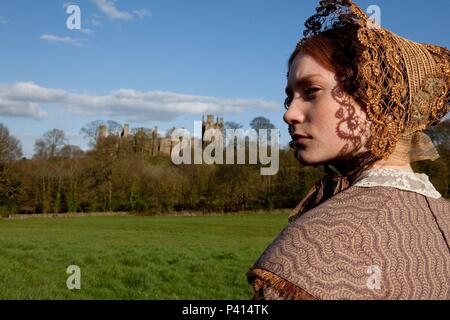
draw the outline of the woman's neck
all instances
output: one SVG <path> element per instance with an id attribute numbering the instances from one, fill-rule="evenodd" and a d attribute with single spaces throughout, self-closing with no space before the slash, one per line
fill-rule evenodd
<path id="1" fill-rule="evenodd" d="M 414 172 L 410 164 L 399 165 L 387 164 L 379 163 L 375 163 L 371 169 L 388 168 L 396 169 L 410 172 Z"/>
<path id="2" fill-rule="evenodd" d="M 414 173 L 414 172 L 409 162 L 405 160 L 405 156 L 398 156 L 398 153 L 394 153 L 386 159 L 381 159 L 374 162 L 368 158 L 364 157 L 364 154 L 360 154 L 360 157 L 355 157 L 351 160 L 336 162 L 332 165 L 336 170 L 342 174 L 353 172 L 352 176 L 354 180 L 364 172 L 368 170 L 378 169 L 383 168 L 387 168 L 399 170 Z M 360 167 L 360 170 L 352 171 L 353 169 Z M 334 172 L 330 172 L 331 174 Z"/>
<path id="3" fill-rule="evenodd" d="M 410 163 L 404 160 L 406 159 L 402 158 L 397 158 L 394 156 L 396 155 L 392 156 L 387 159 L 382 159 L 377 161 L 373 164 L 372 169 L 385 168 L 389 168 L 402 170 L 410 172 L 414 172 L 412 168 Z"/>
<path id="4" fill-rule="evenodd" d="M 401 138 L 397 143 L 394 150 L 387 159 L 381 159 L 375 162 L 373 166 L 374 169 L 381 168 L 389 168 L 402 170 L 410 172 L 414 172 L 410 164 L 410 158 L 409 153 L 411 145 L 411 136 Z"/>

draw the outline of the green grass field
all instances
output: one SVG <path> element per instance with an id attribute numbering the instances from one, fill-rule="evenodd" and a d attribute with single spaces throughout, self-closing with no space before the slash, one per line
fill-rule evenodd
<path id="1" fill-rule="evenodd" d="M 0 299 L 248 299 L 252 295 L 244 274 L 271 241 L 287 223 L 287 214 L 274 214 L 152 217 L 133 216 L 53 218 L 34 218 L 22 220 L 0 220 Z M 70 265 L 78 265 L 81 269 L 81 289 L 71 291 L 66 288 L 66 268 Z"/>

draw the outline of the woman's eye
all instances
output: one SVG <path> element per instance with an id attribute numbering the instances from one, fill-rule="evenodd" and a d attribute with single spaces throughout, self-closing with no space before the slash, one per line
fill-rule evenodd
<path id="1" fill-rule="evenodd" d="M 307 97 L 311 97 L 321 89 L 317 87 L 311 87 L 306 89 L 305 90 L 304 92 Z"/>
<path id="2" fill-rule="evenodd" d="M 304 92 L 304 96 L 305 98 L 310 100 L 314 98 L 314 96 L 317 92 L 321 90 L 321 88 L 317 87 L 309 87 L 311 88 L 307 88 L 302 92 Z M 284 103 L 284 106 L 286 110 L 287 110 L 292 102 L 293 98 L 293 95 L 288 93 Z"/>
<path id="3" fill-rule="evenodd" d="M 289 107 L 292 101 L 292 98 L 293 97 L 289 96 L 285 99 L 284 106 L 286 110 L 289 108 Z"/>

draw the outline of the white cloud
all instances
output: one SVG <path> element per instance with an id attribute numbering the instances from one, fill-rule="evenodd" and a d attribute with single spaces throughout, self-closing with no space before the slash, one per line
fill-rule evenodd
<path id="1" fill-rule="evenodd" d="M 94 34 L 94 30 L 98 27 L 102 25 L 102 22 L 100 16 L 97 14 L 92 14 L 90 18 L 83 19 L 82 25 L 84 26 L 79 30 L 79 31 L 84 34 L 90 36 Z M 84 27 L 87 25 L 89 28 Z"/>
<path id="2" fill-rule="evenodd" d="M 115 5 L 112 1 L 104 0 L 92 0 L 97 6 L 101 12 L 107 16 L 112 19 L 126 20 L 130 20 L 133 19 L 133 15 L 126 11 L 120 11 Z"/>
<path id="3" fill-rule="evenodd" d="M 144 9 L 137 10 L 133 10 L 133 12 L 137 17 L 142 18 L 146 17 L 147 16 L 151 16 L 151 15 L 150 11 L 144 8 Z"/>
<path id="4" fill-rule="evenodd" d="M 67 37 L 63 37 L 55 35 L 47 34 L 45 34 L 40 36 L 40 39 L 47 42 L 54 43 L 63 43 L 72 45 L 80 47 L 82 46 L 81 40 L 66 36 Z"/>
<path id="5" fill-rule="evenodd" d="M 147 16 L 152 16 L 149 10 L 144 8 L 137 10 L 133 10 L 132 12 L 124 11 L 119 10 L 114 3 L 116 1 L 108 0 L 92 0 L 93 3 L 98 7 L 101 12 L 109 18 L 112 19 L 122 20 L 126 21 L 131 20 L 135 18 L 143 18 Z"/>
<path id="6" fill-rule="evenodd" d="M 89 35 L 93 34 L 93 30 L 88 28 L 81 28 L 79 31 L 84 34 Z"/>
<path id="7" fill-rule="evenodd" d="M 45 110 L 41 109 L 38 105 L 43 103 L 56 104 L 65 110 L 74 114 L 93 116 L 125 116 L 131 121 L 154 120 L 167 121 L 172 120 L 182 114 L 192 114 L 215 113 L 225 114 L 230 113 L 239 113 L 251 108 L 270 110 L 275 110 L 280 107 L 278 103 L 259 99 L 225 99 L 207 96 L 199 96 L 163 91 L 151 91 L 143 92 L 130 89 L 123 89 L 115 91 L 107 95 L 91 95 L 71 93 L 65 90 L 42 87 L 31 82 L 24 82 L 11 85 L 0 85 L 0 116 L 26 117 L 39 118 L 48 116 Z"/>
<path id="8" fill-rule="evenodd" d="M 48 113 L 44 110 L 42 110 L 38 107 L 37 103 L 22 101 L 16 101 L 6 100 L 0 97 L 0 116 L 16 117 L 20 117 L 40 119 L 43 118 L 48 117 Z"/>
<path id="9" fill-rule="evenodd" d="M 30 101 L 39 103 L 42 102 L 55 102 L 59 101 L 65 97 L 67 93 L 65 90 L 46 88 L 35 84 L 31 82 L 20 82 L 13 85 L 0 85 L 0 99 L 3 98 L 13 101 Z"/>

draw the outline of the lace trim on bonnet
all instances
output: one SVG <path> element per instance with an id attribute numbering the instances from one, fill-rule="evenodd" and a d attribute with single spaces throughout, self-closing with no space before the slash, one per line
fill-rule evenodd
<path id="1" fill-rule="evenodd" d="M 372 187 L 379 186 L 396 188 L 402 190 L 414 192 L 421 194 L 425 196 L 437 199 L 441 197 L 441 194 L 437 191 L 429 180 L 429 178 L 426 174 L 410 172 L 398 169 L 386 168 L 379 168 L 365 171 L 357 178 L 353 186 L 362 187 Z"/>

